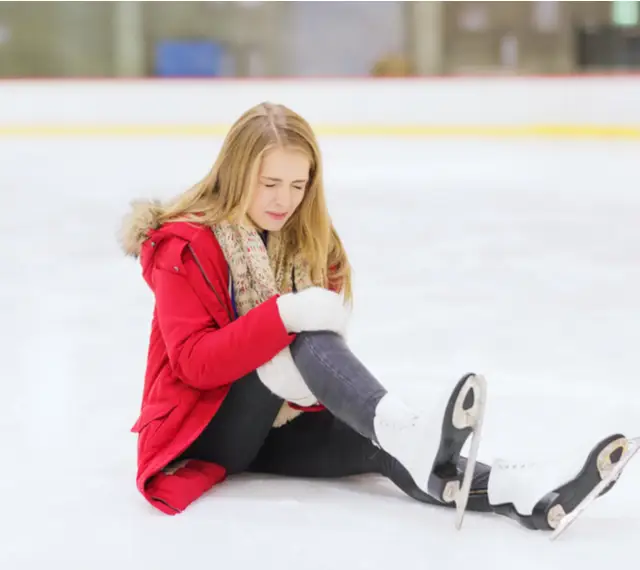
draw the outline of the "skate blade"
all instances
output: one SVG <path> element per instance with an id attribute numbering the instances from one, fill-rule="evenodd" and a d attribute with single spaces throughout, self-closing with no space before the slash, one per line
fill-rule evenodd
<path id="1" fill-rule="evenodd" d="M 474 393 L 475 401 L 472 409 L 475 416 L 473 426 L 472 438 L 465 471 L 464 474 L 462 484 L 456 493 L 454 500 L 456 504 L 456 520 L 455 525 L 457 530 L 461 529 L 469 498 L 481 439 L 481 434 L 486 406 L 487 396 L 487 386 L 486 379 L 481 375 L 475 375 L 473 380 L 474 384 Z"/>
<path id="2" fill-rule="evenodd" d="M 562 518 L 557 527 L 551 535 L 550 540 L 554 541 L 569 528 L 582 513 L 587 509 L 606 487 L 617 479 L 628 464 L 640 449 L 640 437 L 628 439 L 628 446 L 626 451 L 618 462 L 613 465 L 608 475 L 599 482 L 583 500 L 577 506 L 572 512 Z"/>

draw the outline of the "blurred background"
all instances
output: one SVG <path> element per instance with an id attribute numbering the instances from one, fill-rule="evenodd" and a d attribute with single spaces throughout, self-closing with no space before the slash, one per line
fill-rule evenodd
<path id="1" fill-rule="evenodd" d="M 640 1 L 580 2 L 541 1 L 519 2 L 213 2 L 0 2 L 0 77 L 121 77 L 214 76 L 231 77 L 388 76 L 470 74 L 567 74 L 640 69 Z"/>

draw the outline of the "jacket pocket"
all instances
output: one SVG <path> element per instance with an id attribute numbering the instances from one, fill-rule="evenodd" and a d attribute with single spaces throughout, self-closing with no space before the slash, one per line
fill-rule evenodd
<path id="1" fill-rule="evenodd" d="M 159 420 L 163 420 L 168 417 L 171 412 L 177 407 L 177 403 L 172 403 L 163 402 L 159 403 L 148 404 L 144 406 L 138 419 L 130 431 L 134 433 L 139 433 L 152 422 Z"/>

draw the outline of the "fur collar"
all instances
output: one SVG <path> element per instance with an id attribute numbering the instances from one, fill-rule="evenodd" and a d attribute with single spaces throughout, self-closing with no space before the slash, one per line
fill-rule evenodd
<path id="1" fill-rule="evenodd" d="M 126 256 L 130 256 L 135 258 L 139 257 L 143 243 L 147 240 L 149 231 L 159 229 L 159 217 L 162 211 L 160 201 L 148 200 L 146 201 L 135 201 L 131 203 L 131 208 L 129 212 L 124 218 L 121 225 L 118 236 L 120 246 Z"/>

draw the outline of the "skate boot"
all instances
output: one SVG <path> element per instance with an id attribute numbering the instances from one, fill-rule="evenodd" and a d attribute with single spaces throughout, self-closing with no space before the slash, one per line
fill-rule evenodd
<path id="1" fill-rule="evenodd" d="M 444 394 L 441 402 L 432 406 L 430 412 L 419 413 L 405 405 L 389 393 L 381 399 L 376 408 L 374 422 L 375 438 L 378 445 L 402 464 L 412 477 L 418 488 L 440 503 L 450 504 L 455 503 L 457 511 L 456 527 L 460 528 L 469 497 L 478 449 L 486 399 L 486 381 L 482 376 L 467 374 L 459 380 L 451 391 Z M 458 469 L 461 451 L 470 436 L 474 437 L 463 471 Z"/>
<path id="2" fill-rule="evenodd" d="M 636 450 L 629 447 L 629 440 L 621 434 L 614 434 L 602 440 L 592 448 L 581 465 L 580 460 L 566 459 L 548 464 L 508 463 L 504 461 L 497 461 L 492 467 L 488 483 L 487 496 L 494 512 L 515 519 L 526 528 L 534 530 L 557 530 L 560 524 L 587 499 L 597 498 L 610 490 L 625 465 Z"/>

